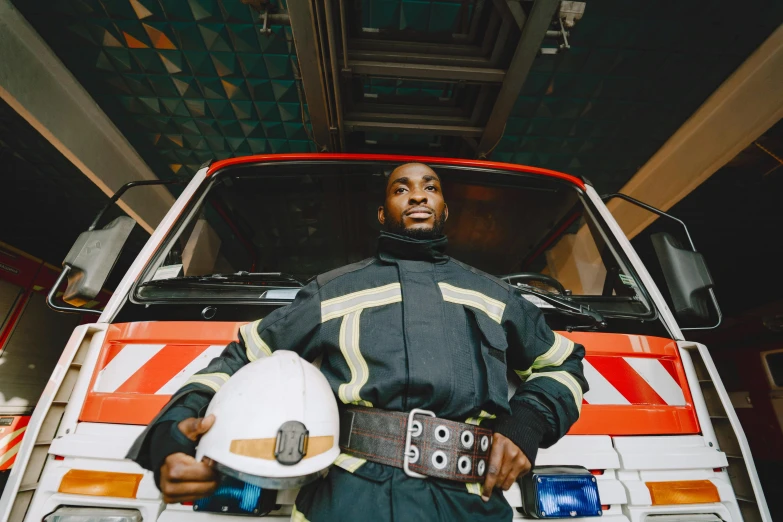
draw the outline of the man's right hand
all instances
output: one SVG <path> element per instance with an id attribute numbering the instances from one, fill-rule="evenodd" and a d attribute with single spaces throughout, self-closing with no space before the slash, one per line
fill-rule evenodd
<path id="1" fill-rule="evenodd" d="M 200 462 L 185 453 L 175 453 L 167 456 L 160 470 L 160 489 L 163 494 L 163 500 L 167 503 L 174 503 L 191 502 L 209 495 L 218 488 L 218 475 L 208 460 Z M 182 421 L 178 424 L 178 428 L 186 437 L 195 442 L 212 427 L 215 419 L 212 414 L 204 418 L 189 418 Z"/>

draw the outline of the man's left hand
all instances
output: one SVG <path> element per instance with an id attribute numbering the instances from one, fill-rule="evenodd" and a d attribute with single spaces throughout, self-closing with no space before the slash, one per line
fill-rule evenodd
<path id="1" fill-rule="evenodd" d="M 505 436 L 495 433 L 493 437 L 493 443 L 483 489 L 482 498 L 485 502 L 489 500 L 495 487 L 499 487 L 507 491 L 514 483 L 517 478 L 529 472 L 531 468 L 531 463 L 521 449 Z"/>

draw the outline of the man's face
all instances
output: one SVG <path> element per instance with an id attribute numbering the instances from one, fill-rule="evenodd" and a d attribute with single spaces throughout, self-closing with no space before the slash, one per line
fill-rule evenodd
<path id="1" fill-rule="evenodd" d="M 378 219 L 386 231 L 419 239 L 430 239 L 441 235 L 448 215 L 448 210 L 442 194 L 440 181 L 436 173 L 426 165 L 415 163 L 401 165 L 392 172 L 387 182 L 385 205 L 378 208 Z"/>

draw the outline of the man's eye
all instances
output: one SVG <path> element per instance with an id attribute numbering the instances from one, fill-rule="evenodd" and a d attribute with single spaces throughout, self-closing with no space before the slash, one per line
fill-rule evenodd
<path id="1" fill-rule="evenodd" d="M 425 188 L 428 190 L 436 190 L 438 189 L 434 186 L 429 186 Z"/>
<path id="2" fill-rule="evenodd" d="M 396 190 L 395 189 L 395 194 L 397 194 L 402 193 L 405 189 L 401 187 Z"/>

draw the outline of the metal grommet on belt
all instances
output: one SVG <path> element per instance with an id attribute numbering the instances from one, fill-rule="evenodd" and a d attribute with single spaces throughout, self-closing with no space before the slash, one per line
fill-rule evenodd
<path id="1" fill-rule="evenodd" d="M 433 466 L 437 469 L 443 469 L 448 465 L 448 460 L 446 454 L 442 450 L 438 450 L 433 452 L 431 460 Z"/>
<path id="2" fill-rule="evenodd" d="M 409 461 L 410 463 L 414 463 L 418 462 L 420 454 L 419 449 L 415 446 L 411 445 L 409 449 L 408 458 L 409 456 Z"/>
<path id="3" fill-rule="evenodd" d="M 485 461 L 483 460 L 479 460 L 477 467 L 477 472 L 479 476 L 483 476 L 485 471 L 486 465 Z"/>
<path id="4" fill-rule="evenodd" d="M 419 437 L 422 433 L 423 429 L 423 426 L 421 422 L 417 420 L 414 420 L 411 424 L 412 428 L 411 432 L 411 436 L 415 438 L 415 437 Z"/>
<path id="5" fill-rule="evenodd" d="M 489 438 L 487 435 L 483 435 L 480 441 L 480 447 L 482 452 L 486 452 L 488 450 L 489 446 Z"/>
<path id="6" fill-rule="evenodd" d="M 472 466 L 471 459 L 467 456 L 462 455 L 458 460 L 458 469 L 461 473 L 466 475 L 470 473 Z"/>
<path id="7" fill-rule="evenodd" d="M 474 441 L 474 436 L 472 432 L 468 431 L 463 431 L 461 435 L 461 442 L 463 447 L 467 449 L 472 448 Z"/>
<path id="8" fill-rule="evenodd" d="M 438 425 L 435 429 L 434 432 L 435 437 L 438 442 L 444 443 L 448 441 L 450 437 L 450 430 L 446 427 L 442 425 Z"/>

